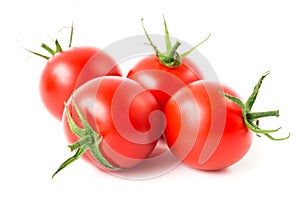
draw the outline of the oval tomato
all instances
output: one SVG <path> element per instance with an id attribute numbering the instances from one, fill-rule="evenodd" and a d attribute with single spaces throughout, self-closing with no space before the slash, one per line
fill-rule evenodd
<path id="1" fill-rule="evenodd" d="M 74 90 L 86 82 L 94 78 L 107 75 L 116 75 L 120 76 L 121 74 L 114 60 L 104 52 L 97 48 L 93 47 L 74 47 L 67 50 L 56 53 L 53 57 L 49 59 L 42 73 L 40 81 L 40 95 L 43 103 L 50 113 L 57 119 L 61 120 L 64 107 L 64 102 L 68 100 Z"/>
<path id="2" fill-rule="evenodd" d="M 145 159 L 152 151 L 162 134 L 162 120 L 163 116 L 159 109 L 156 101 L 152 94 L 136 82 L 129 79 L 118 77 L 101 77 L 90 81 L 79 88 L 75 93 L 73 99 L 69 101 L 63 120 L 64 131 L 69 142 L 71 150 L 77 149 L 77 152 L 71 161 L 72 162 L 77 159 L 79 154 L 98 168 L 106 170 L 129 168 L 134 166 Z M 67 160 L 68 165 L 71 160 Z M 64 168 L 66 164 L 61 165 Z"/>
<path id="3" fill-rule="evenodd" d="M 216 170 L 225 168 L 239 161 L 247 152 L 251 146 L 252 138 L 251 130 L 258 134 L 262 134 L 274 140 L 278 140 L 287 139 L 289 136 L 285 138 L 274 138 L 269 134 L 279 130 L 262 130 L 258 125 L 257 119 L 269 116 L 279 116 L 279 111 L 258 112 L 256 113 L 250 111 L 254 103 L 263 79 L 269 74 L 267 73 L 261 77 L 248 100 L 244 104 L 233 90 L 227 87 L 214 82 L 200 81 L 194 82 L 181 89 L 172 96 L 165 108 L 165 114 L 167 121 L 166 129 L 164 134 L 168 145 L 177 157 L 186 164 L 197 169 L 206 170 Z"/>

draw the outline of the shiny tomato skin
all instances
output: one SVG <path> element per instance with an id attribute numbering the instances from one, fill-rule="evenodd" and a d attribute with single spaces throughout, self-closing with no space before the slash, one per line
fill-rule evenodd
<path id="1" fill-rule="evenodd" d="M 115 75 L 120 76 L 121 74 L 113 59 L 108 55 L 96 47 L 74 47 L 67 50 L 59 52 L 49 59 L 43 70 L 40 80 L 40 94 L 42 101 L 47 109 L 53 116 L 59 120 L 61 120 L 64 107 L 64 102 L 67 101 L 74 90 L 86 82 L 96 77 L 107 75 Z"/>
<path id="2" fill-rule="evenodd" d="M 167 104 L 165 108 L 165 114 L 167 121 L 166 129 L 164 134 L 168 145 L 175 155 L 187 165 L 200 170 L 219 170 L 227 167 L 239 161 L 248 151 L 252 142 L 252 133 L 246 126 L 243 119 L 241 108 L 237 105 L 220 94 L 220 91 L 238 97 L 235 92 L 231 89 L 213 82 L 199 81 L 190 84 L 176 92 Z"/>
<path id="3" fill-rule="evenodd" d="M 134 166 L 141 162 L 150 155 L 156 145 L 157 141 L 162 134 L 161 125 L 161 116 L 154 114 L 154 121 L 149 124 L 149 118 L 152 113 L 159 109 L 158 105 L 151 92 L 147 91 L 135 81 L 121 77 L 106 76 L 91 80 L 82 86 L 75 92 L 74 97 L 76 104 L 88 122 L 97 133 L 103 137 L 102 141 L 99 145 L 99 149 L 107 161 L 114 166 L 125 168 L 129 168 Z M 71 145 L 79 139 L 71 131 L 64 113 L 63 122 L 64 131 L 68 141 Z M 84 159 L 100 169 L 107 170 L 99 162 L 95 160 L 89 150 L 83 156 Z M 82 127 L 82 124 L 69 99 L 68 105 L 71 115 L 77 125 Z"/>
<path id="4" fill-rule="evenodd" d="M 151 91 L 155 97 L 162 110 L 171 96 L 178 90 L 186 84 L 195 81 L 202 79 L 203 77 L 200 70 L 190 59 L 186 58 L 182 58 L 182 63 L 179 67 L 170 68 L 162 64 L 159 60 L 156 55 L 151 55 L 144 58 L 135 65 L 128 73 L 127 77 L 134 80 L 138 82 L 143 86 Z"/>

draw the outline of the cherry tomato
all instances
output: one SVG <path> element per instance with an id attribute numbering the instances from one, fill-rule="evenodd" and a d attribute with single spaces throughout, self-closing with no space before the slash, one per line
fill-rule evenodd
<path id="1" fill-rule="evenodd" d="M 49 59 L 42 73 L 40 81 L 40 96 L 45 106 L 52 115 L 59 120 L 61 120 L 64 107 L 64 102 L 68 100 L 74 90 L 86 82 L 94 78 L 107 75 L 121 75 L 119 70 L 114 61 L 111 57 L 99 49 L 94 47 L 74 47 L 67 50 L 56 53 L 53 57 Z"/>
<path id="2" fill-rule="evenodd" d="M 167 27 L 166 22 L 164 19 L 165 34 L 167 51 L 164 53 L 160 52 L 157 48 L 153 43 L 144 26 L 142 21 L 143 28 L 147 38 L 150 44 L 153 48 L 156 54 L 151 56 L 148 56 L 144 58 L 133 67 L 128 73 L 127 77 L 136 81 L 149 90 L 150 90 L 155 97 L 162 110 L 168 100 L 175 92 L 186 84 L 195 81 L 199 80 L 203 78 L 201 71 L 190 59 L 185 57 L 209 38 L 209 36 L 203 41 L 188 51 L 180 55 L 176 50 L 181 44 L 178 40 L 172 47 L 171 44 L 170 38 Z"/>
<path id="3" fill-rule="evenodd" d="M 61 166 L 59 170 L 83 155 L 83 157 L 97 167 L 103 170 L 109 170 L 129 168 L 134 166 L 150 155 L 156 145 L 157 141 L 161 136 L 163 127 L 162 125 L 163 115 L 159 108 L 155 99 L 152 94 L 136 82 L 127 78 L 109 76 L 98 78 L 90 81 L 79 88 L 75 93 L 72 99 L 68 103 L 63 120 L 64 131 L 69 142 L 71 150 L 77 149 L 75 156 L 68 160 Z"/>
<path id="4" fill-rule="evenodd" d="M 229 100 L 225 100 L 223 96 L 218 91 L 219 89 L 234 96 L 237 95 L 227 88 L 222 88 L 217 84 L 199 81 L 194 83 L 189 84 L 188 87 L 180 90 L 173 96 L 167 104 L 165 109 L 165 113 L 167 120 L 167 125 L 165 133 L 166 141 L 174 153 L 187 164 L 195 168 L 206 170 L 214 170 L 224 168 L 238 161 L 248 150 L 251 144 L 252 137 L 251 132 L 245 125 L 243 120 L 241 108 L 237 105 Z M 210 156 L 208 160 L 205 158 L 206 161 L 200 161 L 201 154 L 206 154 L 203 150 L 206 144 L 206 151 L 213 151 L 212 155 L 208 152 L 206 156 Z M 215 131 L 219 131 L 219 135 L 211 131 L 213 126 Z M 216 143 L 217 147 L 213 146 Z M 224 129 L 222 133 L 222 128 Z"/>
<path id="5" fill-rule="evenodd" d="M 127 77 L 134 80 L 138 82 L 146 88 L 150 90 L 155 97 L 159 104 L 162 109 L 163 109 L 166 103 L 173 94 L 182 87 L 186 84 L 195 81 L 202 79 L 201 73 L 197 67 L 187 58 L 183 58 L 181 66 L 171 68 L 166 66 L 160 61 L 156 55 L 152 55 L 144 58 L 135 65 L 128 73 Z"/>
<path id="6" fill-rule="evenodd" d="M 186 164 L 194 168 L 204 170 L 217 170 L 225 168 L 237 162 L 246 154 L 250 147 L 252 142 L 252 131 L 258 134 L 262 134 L 274 140 L 280 140 L 288 138 L 274 138 L 269 134 L 279 130 L 263 130 L 259 128 L 257 120 L 260 118 L 270 116 L 279 116 L 279 111 L 273 111 L 254 113 L 251 109 L 258 93 L 259 88 L 264 78 L 268 73 L 265 73 L 256 86 L 252 94 L 244 105 L 240 99 L 234 91 L 226 86 L 217 83 L 205 81 L 200 81 L 194 82 L 184 87 L 174 94 L 165 107 L 165 114 L 167 121 L 166 129 L 164 134 L 168 145 L 176 156 Z"/>
<path id="7" fill-rule="evenodd" d="M 44 68 L 40 80 L 40 95 L 43 103 L 47 109 L 53 116 L 61 121 L 64 108 L 64 102 L 68 100 L 74 90 L 88 81 L 94 78 L 109 75 L 121 76 L 121 73 L 115 61 L 106 53 L 98 48 L 86 46 L 78 47 L 71 47 L 72 45 L 73 34 L 74 28 L 72 23 L 70 34 L 68 49 L 64 51 L 56 38 L 55 43 L 55 49 L 53 49 L 44 43 L 40 46 L 52 56 L 48 56 L 26 49 L 26 50 L 33 54 L 41 57 L 47 60 L 47 63 Z"/>

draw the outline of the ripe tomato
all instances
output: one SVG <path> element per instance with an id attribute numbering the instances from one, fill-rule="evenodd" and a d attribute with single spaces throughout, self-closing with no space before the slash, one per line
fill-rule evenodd
<path id="1" fill-rule="evenodd" d="M 94 47 L 74 47 L 67 50 L 56 53 L 53 57 L 49 59 L 42 73 L 40 81 L 40 95 L 43 103 L 50 113 L 57 119 L 61 120 L 64 107 L 64 102 L 68 100 L 74 90 L 86 82 L 94 78 L 107 75 L 121 75 L 119 69 L 116 65 L 115 61 L 108 55 L 99 49 Z"/>
<path id="2" fill-rule="evenodd" d="M 168 100 L 175 92 L 186 84 L 195 81 L 199 80 L 203 78 L 201 71 L 192 61 L 185 57 L 190 53 L 197 47 L 206 41 L 209 37 L 209 36 L 203 41 L 194 47 L 190 50 L 180 55 L 176 50 L 181 45 L 178 40 L 172 47 L 166 23 L 164 19 L 165 35 L 167 51 L 164 53 L 160 52 L 157 48 L 152 42 L 144 26 L 143 27 L 144 31 L 149 42 L 155 51 L 156 55 L 148 56 L 144 58 L 131 69 L 128 74 L 127 77 L 136 81 L 149 90 L 150 90 L 155 97 L 162 110 Z"/>
<path id="3" fill-rule="evenodd" d="M 252 138 L 251 130 L 258 134 L 263 134 L 274 140 L 281 140 L 289 137 L 275 139 L 269 134 L 278 130 L 264 130 L 260 129 L 257 122 L 258 118 L 270 116 L 279 116 L 279 111 L 273 111 L 253 113 L 251 109 L 254 102 L 263 79 L 269 73 L 265 73 L 260 80 L 246 103 L 242 103 L 238 96 L 232 89 L 214 82 L 200 81 L 194 82 L 184 87 L 174 94 L 165 107 L 165 114 L 167 121 L 166 129 L 164 134 L 168 145 L 176 156 L 186 164 L 197 169 L 206 170 L 216 170 L 225 168 L 239 161 L 247 152 L 251 146 Z"/>
<path id="4" fill-rule="evenodd" d="M 165 132 L 165 137 L 168 144 L 172 151 L 185 163 L 195 168 L 205 170 L 214 170 L 224 168 L 236 162 L 244 156 L 250 147 L 252 138 L 251 132 L 245 125 L 243 120 L 241 108 L 230 100 L 226 100 L 217 90 L 223 90 L 223 92 L 236 96 L 229 88 L 223 88 L 219 85 L 214 83 L 198 81 L 190 84 L 186 87 L 180 90 L 170 99 L 165 108 L 165 113 L 167 120 L 167 126 Z"/>
<path id="5" fill-rule="evenodd" d="M 62 165 L 58 171 L 81 156 L 97 167 L 105 170 L 129 168 L 136 165 L 144 159 L 151 153 L 162 134 L 162 121 L 163 115 L 160 111 L 156 101 L 152 94 L 136 82 L 127 78 L 109 76 L 98 78 L 90 81 L 79 88 L 75 93 L 73 99 L 69 101 L 63 120 L 64 131 L 69 142 L 71 150 L 77 149 L 75 156 L 68 160 Z"/>
<path id="6" fill-rule="evenodd" d="M 186 84 L 195 81 L 202 79 L 202 76 L 198 68 L 187 58 L 183 58 L 181 66 L 171 68 L 161 63 L 161 62 L 156 55 L 152 55 L 144 58 L 135 65 L 128 73 L 127 77 L 136 81 L 146 88 L 150 90 L 155 97 L 159 104 L 162 109 L 163 109 L 166 103 L 171 96 L 178 90 Z"/>

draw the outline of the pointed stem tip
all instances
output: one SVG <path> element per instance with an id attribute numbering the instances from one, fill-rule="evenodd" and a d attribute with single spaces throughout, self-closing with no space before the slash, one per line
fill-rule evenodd
<path id="1" fill-rule="evenodd" d="M 279 117 L 279 110 L 270 111 L 262 112 L 251 112 L 252 107 L 256 100 L 260 88 L 265 77 L 270 74 L 270 71 L 266 71 L 261 77 L 255 86 L 252 93 L 244 105 L 242 101 L 235 97 L 231 96 L 227 94 L 222 94 L 223 96 L 237 104 L 242 109 L 242 113 L 245 124 L 250 130 L 254 132 L 258 135 L 264 135 L 270 139 L 273 140 L 285 140 L 289 138 L 290 137 L 290 133 L 285 137 L 276 138 L 270 135 L 270 133 L 274 133 L 281 129 L 281 127 L 271 130 L 261 129 L 259 126 L 259 118 L 269 117 L 273 116 L 274 117 Z"/>
<path id="2" fill-rule="evenodd" d="M 81 157 L 85 152 L 89 150 L 94 158 L 104 167 L 113 170 L 125 170 L 120 167 L 114 166 L 108 162 L 99 149 L 99 145 L 102 141 L 102 136 L 95 132 L 79 109 L 75 102 L 74 95 L 72 95 L 71 99 L 71 103 L 76 112 L 79 117 L 80 121 L 83 125 L 83 128 L 79 128 L 71 116 L 71 113 L 66 103 L 65 106 L 65 111 L 70 130 L 80 139 L 78 141 L 68 146 L 71 151 L 77 150 L 75 154 L 71 157 L 62 163 L 52 176 L 52 178 L 58 173 L 62 170 Z"/>
<path id="3" fill-rule="evenodd" d="M 172 46 L 170 37 L 166 21 L 164 16 L 163 15 L 165 33 L 166 51 L 165 53 L 160 52 L 156 46 L 154 44 L 144 26 L 143 22 L 143 18 L 141 18 L 141 21 L 144 32 L 149 42 L 158 58 L 161 63 L 162 64 L 170 68 L 174 68 L 180 66 L 182 62 L 182 58 L 186 57 L 189 54 L 206 41 L 208 40 L 211 34 L 204 40 L 186 52 L 180 55 L 177 51 L 178 47 L 182 44 L 177 40 L 174 46 Z"/>

